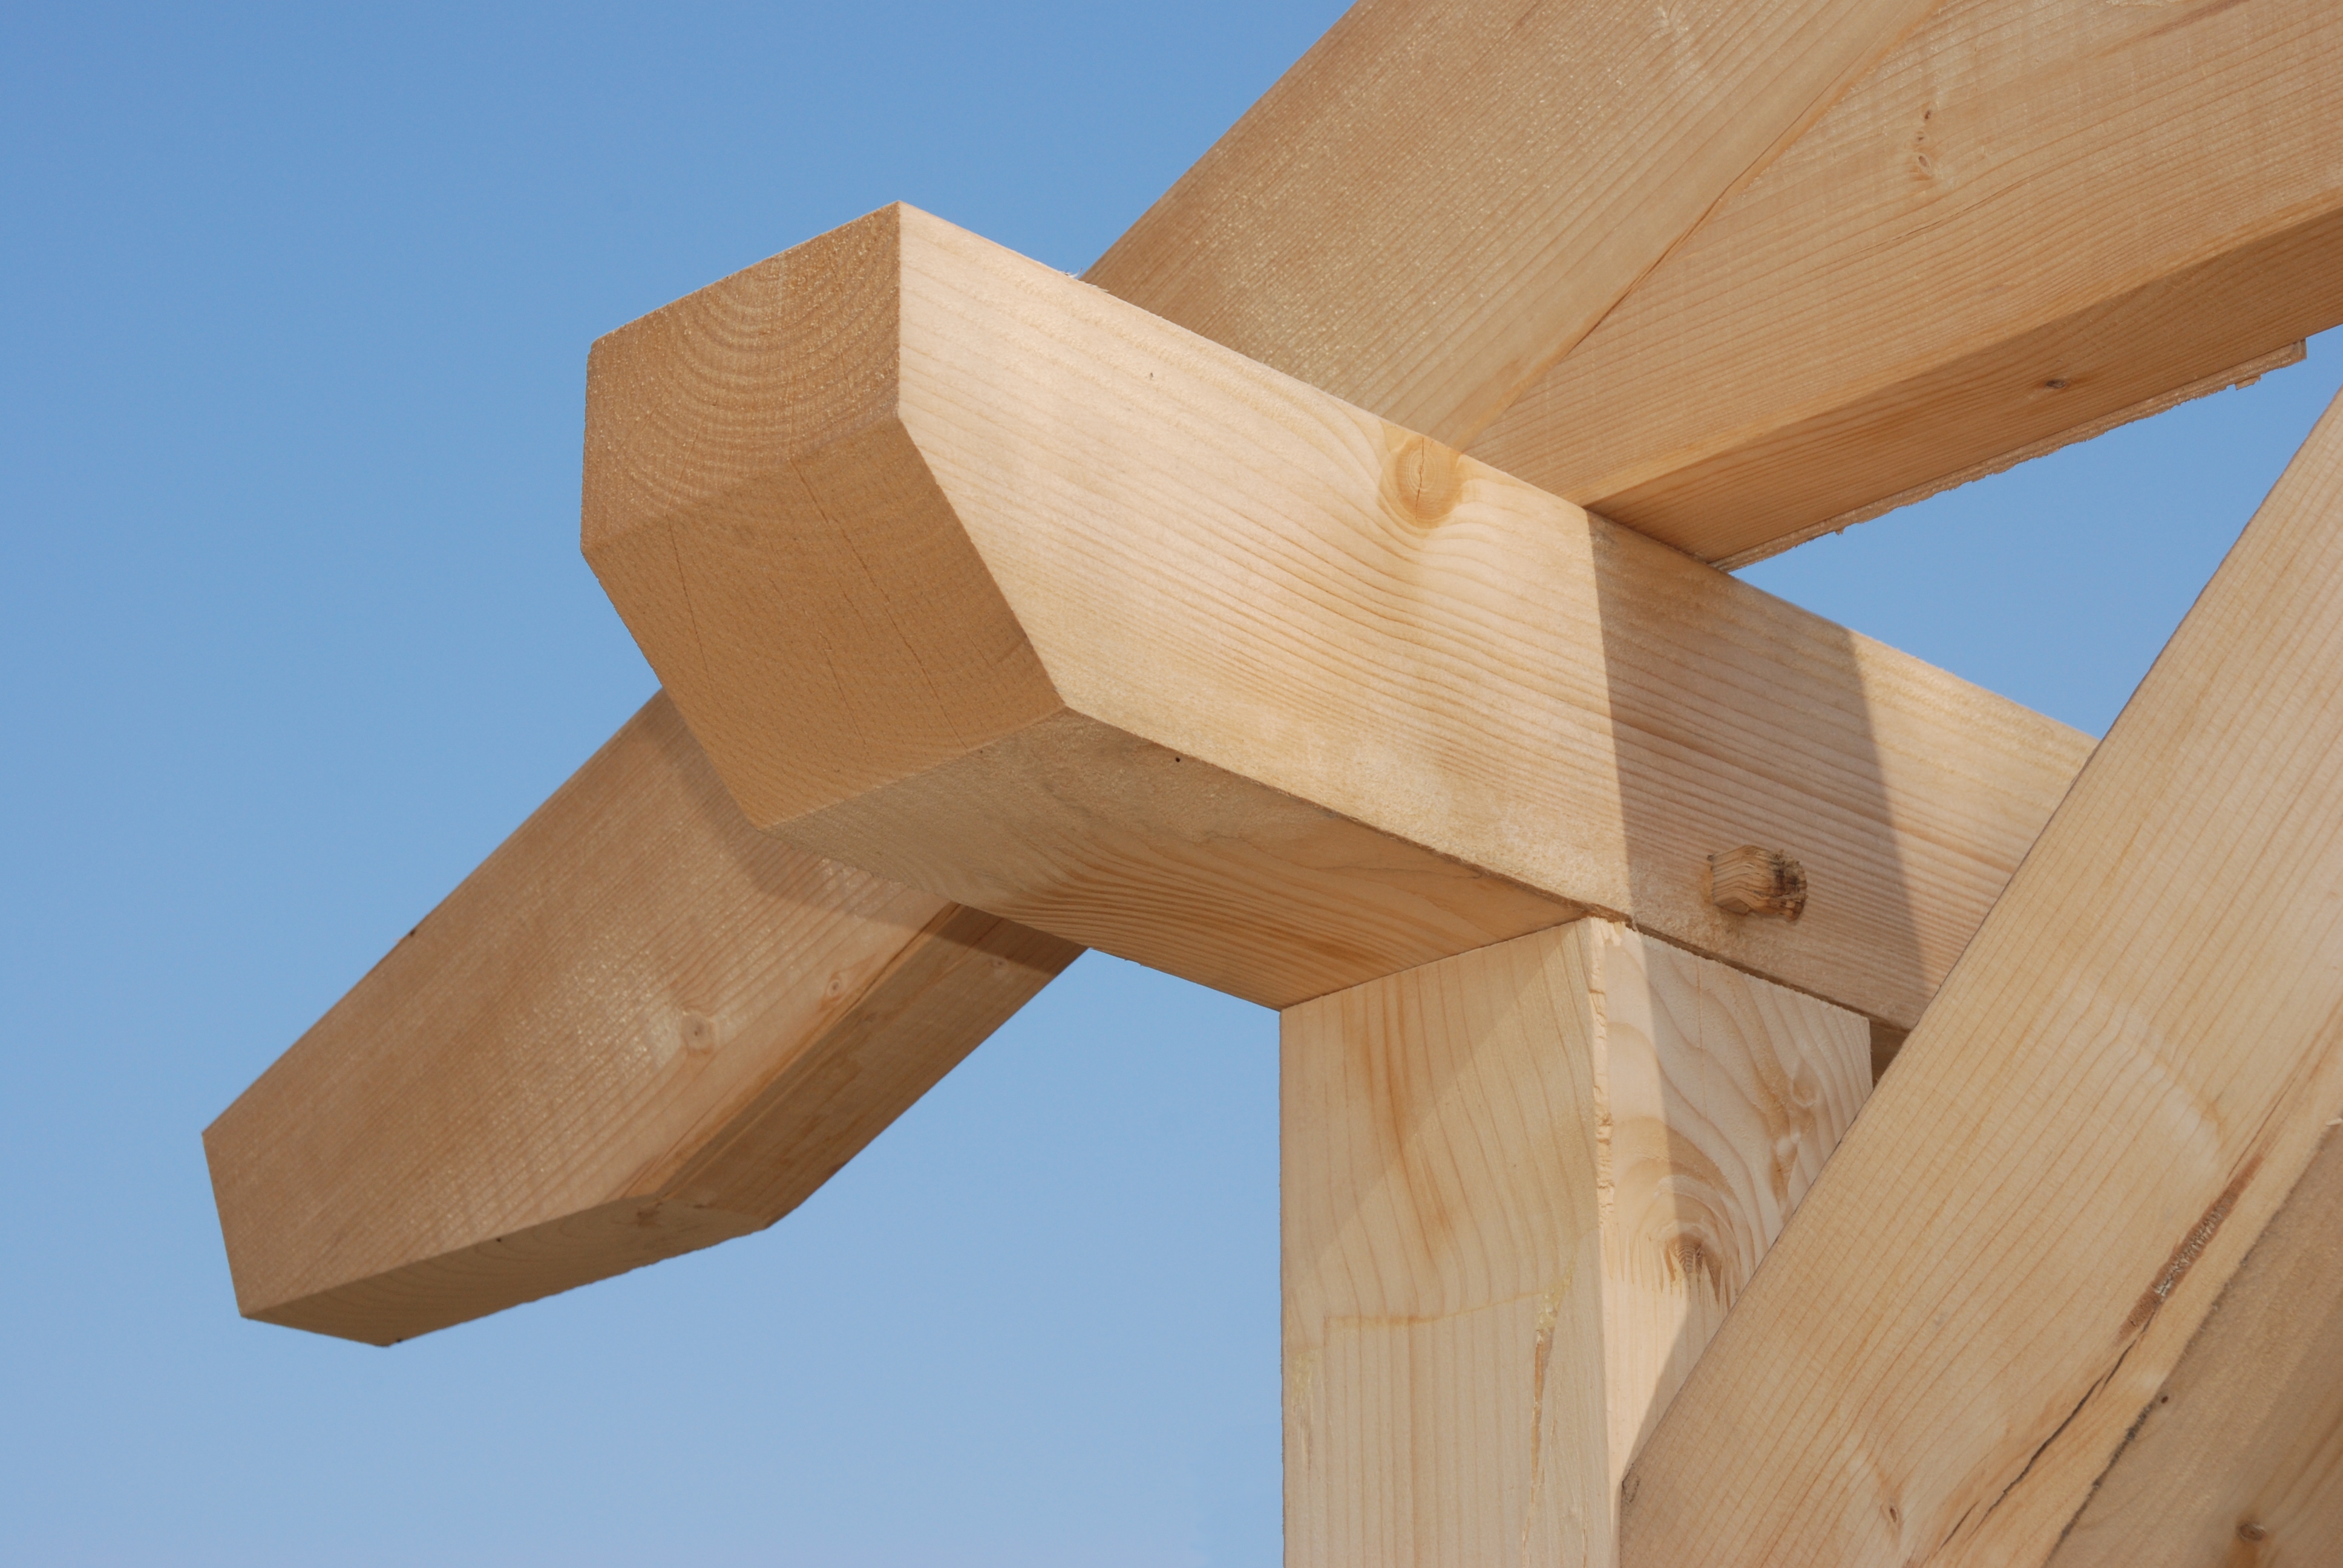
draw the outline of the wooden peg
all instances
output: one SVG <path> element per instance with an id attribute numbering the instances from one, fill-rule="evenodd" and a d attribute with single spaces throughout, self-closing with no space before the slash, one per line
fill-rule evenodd
<path id="1" fill-rule="evenodd" d="M 1801 863 L 1779 852 L 1750 844 L 1709 857 L 1711 900 L 1719 908 L 1733 914 L 1777 916 L 1795 922 L 1805 909 L 1807 885 Z"/>

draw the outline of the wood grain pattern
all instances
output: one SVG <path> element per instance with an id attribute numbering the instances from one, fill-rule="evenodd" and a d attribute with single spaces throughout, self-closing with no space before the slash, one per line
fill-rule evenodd
<path id="1" fill-rule="evenodd" d="M 1868 1028 L 1861 1019 L 1605 922 L 1584 921 L 1436 962 L 1288 1010 L 1282 1020 L 1288 1564 L 1372 1568 L 1480 1563 L 1611 1563 L 1614 1499 L 1622 1472 L 1862 1104 L 1870 1086 Z"/>
<path id="2" fill-rule="evenodd" d="M 1902 1027 L 1911 1023 L 2082 761 L 2087 739 L 923 214 L 892 208 L 744 273 L 598 345 L 589 395 L 588 555 L 749 819 L 828 856 L 1278 1006 L 1591 911 L 1620 914 L 1685 945 Z M 1797 922 L 1731 915 L 1709 902 L 1707 857 L 1745 842 L 1778 847 L 1803 863 L 1813 891 Z M 759 367 L 818 363 L 851 416 L 818 400 L 757 443 L 770 471 L 746 475 L 657 431 L 719 429 L 812 395 Z M 896 281 L 894 316 L 871 306 L 873 267 Z M 865 354 L 839 347 L 845 320 L 864 323 Z M 789 347 L 802 322 L 822 323 L 820 347 Z"/>
<path id="3" fill-rule="evenodd" d="M 664 698 L 657 698 L 212 1125 L 205 1140 L 240 1308 L 248 1317 L 385 1344 L 756 1230 L 798 1205 L 1075 956 L 1073 946 L 816 858 L 749 829 Z"/>
<path id="4" fill-rule="evenodd" d="M 1942 989 L 1833 1161 L 1643 1453 L 1626 1484 L 1623 1562 L 1636 1565 L 2042 1563 L 2074 1519 L 2343 1107 L 2343 706 L 2334 699 L 2343 637 L 2343 405 L 2330 408 L 2147 676 Z M 2140 898 L 2149 886 L 2187 890 L 2184 898 Z"/>
<path id="5" fill-rule="evenodd" d="M 1093 270 L 1096 281 L 1129 298 L 1396 413 L 1461 432 L 1474 427 L 1539 366 L 1566 347 L 1725 190 L 1762 166 L 1926 7 L 1914 0 L 1800 2 L 1764 6 L 1705 5 L 1659 12 L 1586 2 L 1520 13 L 1483 5 L 1362 5 Z M 906 775 L 967 741 L 970 691 L 932 691 L 924 655 L 939 646 L 1017 657 L 998 619 L 948 623 L 928 617 L 952 597 L 940 591 L 902 624 L 919 636 L 863 694 L 903 717 L 950 709 L 959 729 L 940 736 L 906 721 L 888 730 Z M 1484 940 L 1523 927 L 1548 901 L 1507 890 L 1442 857 L 1400 852 L 1398 925 L 1429 920 L 1449 930 L 1434 947 Z M 1905 973 L 1877 1004 L 1901 1017 L 1925 990 L 1932 954 L 1956 948 L 1966 914 L 1912 913 L 1855 886 L 1844 910 L 1886 932 L 1885 967 Z M 700 443 L 712 462 L 739 466 L 781 415 L 803 422 L 801 401 L 731 407 L 726 422 L 652 433 Z M 493 960 L 503 940 L 494 904 L 455 901 L 436 916 L 449 971 Z M 1293 833 L 1275 869 L 1357 857 L 1363 835 L 1336 817 L 1282 814 Z M 825 535 L 805 567 L 850 577 L 891 538 L 869 527 L 888 498 L 861 497 L 863 532 Z M 676 795 L 646 790 L 640 799 L 606 803 L 653 842 L 693 834 Z M 1986 810 L 1984 866 L 1971 892 L 1997 884 L 2010 846 L 2024 839 L 2030 807 Z M 1629 795 L 1623 812 L 1630 844 L 1667 838 L 1679 803 Z M 1043 698 L 1031 666 L 1005 692 L 991 729 L 1013 730 Z M 1419 950 L 1369 930 L 1353 946 L 1366 970 L 1412 960 Z M 849 423 L 871 412 L 814 372 L 800 372 Z M 1631 850 L 1629 878 L 1655 882 L 1644 900 L 1674 898 L 1673 868 L 1649 872 Z M 768 938 L 753 916 L 729 939 L 709 928 L 710 951 L 733 940 L 753 953 Z M 1459 881 L 1500 909 L 1488 918 L 1460 914 L 1451 895 Z M 1052 895 L 1101 906 L 1129 890 L 1129 881 Z M 384 1046 L 345 1035 L 355 1074 Z M 602 940 L 617 944 L 629 917 L 613 905 Z M 1959 862 L 1980 823 L 1950 825 Z M 836 319 L 849 345 L 864 327 L 851 309 Z M 815 922 L 800 937 L 815 951 L 833 940 Z M 397 971 L 426 989 L 440 981 L 412 966 Z M 1855 798 L 1875 791 L 1857 758 Z M 990 1017 L 977 982 L 968 1017 Z M 1671 110 L 1654 112 L 1654 84 L 1664 80 Z"/>
<path id="6" fill-rule="evenodd" d="M 1836 532 L 1943 492 L 2006 471 L 2021 464 L 2208 396 L 2257 384 L 2262 376 L 2304 362 L 2308 343 L 2298 341 L 2240 365 L 2104 415 L 1960 469 L 1931 477 L 1900 491 L 1721 558 L 1715 564 L 1734 570 L 1828 533 Z"/>
<path id="7" fill-rule="evenodd" d="M 1659 24 L 1637 6 L 1582 2 L 1523 17 L 1489 5 L 1363 5 L 1118 246 L 1095 275 L 1127 297 L 1208 331 L 1242 335 L 1260 353 L 1303 352 L 1311 372 L 1354 392 L 1486 401 L 1561 350 L 1732 181 L 1755 166 L 1883 49 L 1926 0 L 1792 0 L 1765 9 L 1705 3 Z M 942 691 L 929 678 L 964 650 L 1013 659 L 1020 646 L 981 600 L 951 595 L 955 559 L 912 563 L 887 557 L 907 532 L 881 526 L 889 497 L 859 495 L 855 532 L 808 530 L 801 571 L 851 579 L 868 557 L 934 574 L 935 589 L 915 612 L 869 638 L 901 638 L 897 659 L 865 670 L 858 699 L 890 710 L 890 766 L 910 773 L 967 742 L 970 725 L 1003 732 L 1031 718 L 1047 688 L 1029 663 L 1019 683 Z M 694 443 L 712 470 L 745 475 L 779 422 L 805 421 L 804 401 L 785 393 L 777 404 L 686 410 L 641 406 L 642 438 Z M 824 377 L 830 341 L 855 347 L 873 326 L 848 300 L 830 321 L 801 323 L 790 344 L 810 358 L 781 377 L 820 387 L 843 440 L 870 410 Z M 503 951 L 502 911 L 489 900 L 454 901 L 437 916 L 442 966 L 458 973 Z M 639 798 L 605 802 L 649 842 L 689 839 L 698 829 L 675 795 L 645 789 Z M 1340 208 L 1353 228 L 1413 246 L 1416 282 L 1327 240 L 1323 219 Z M 771 932 L 754 911 L 734 933 L 704 929 L 710 953 L 737 942 L 736 964 L 759 962 Z M 1359 837 L 1313 813 L 1295 853 L 1348 857 Z M 1331 262 L 1370 288 L 1344 307 L 1376 329 L 1356 332 L 1328 317 Z M 1370 190 L 1355 179 L 1327 186 L 1316 177 L 1328 169 L 1395 168 L 1400 157 L 1424 176 Z M 1439 910 L 1454 866 L 1419 855 L 1412 862 L 1433 896 L 1404 900 L 1416 916 Z M 811 952 L 870 938 L 851 917 L 834 933 L 811 913 L 794 937 Z M 390 1040 L 338 1034 L 347 1072 L 365 1082 Z M 642 921 L 614 904 L 603 910 L 602 942 L 651 941 Z M 1435 95 L 1486 107 L 1503 83 L 1506 120 L 1425 113 Z M 1643 64 L 1666 70 L 1684 118 L 1654 116 Z M 582 1149 L 628 1136 L 623 1109 L 613 1125 L 563 1124 Z M 1519 917 L 1489 925 L 1444 916 L 1472 943 L 1524 928 Z M 970 980 L 970 1027 L 992 1028 L 989 981 Z M 820 648 L 800 648 L 776 674 L 822 668 Z M 1519 264 L 1540 271 L 1526 291 L 1494 273 Z M 870 468 L 832 453 L 833 486 Z M 1478 209 L 1468 224 L 1445 233 L 1427 217 Z M 402 982 L 430 990 L 442 977 L 408 963 Z M 1469 62 L 1450 48 L 1461 28 L 1480 40 Z M 757 504 L 803 504 L 793 483 Z M 468 1313 L 478 1296 L 459 1292 L 446 1310 Z M 1319 271 L 1304 278 L 1296 259 L 1314 247 Z M 998 690 L 1005 707 L 986 718 L 980 694 Z M 534 1044 L 550 1053 L 577 1045 L 551 1036 Z M 1562 157 L 1574 161 L 1568 181 L 1553 177 Z M 383 1002 L 363 1016 L 404 1016 Z M 323 1076 L 322 1045 L 305 1051 Z M 282 1244 L 312 1244 L 297 1227 Z M 633 789 L 625 774 L 594 782 Z"/>
<path id="8" fill-rule="evenodd" d="M 2155 407 L 2177 388 L 2212 389 L 2343 317 L 2343 159 L 2330 128 L 2343 114 L 2343 15 L 2328 0 L 2189 0 L 2126 6 L 2097 0 L 1949 0 L 1750 186 L 1725 203 L 1471 448 L 1491 463 L 1712 561 L 1745 562 L 1884 502 Z"/>
<path id="9" fill-rule="evenodd" d="M 1930 9 L 1934 0 L 1694 0 L 1665 5 L 1581 0 L 1527 6 L 1481 0 L 1370 0 L 1354 7 L 1087 273 L 1088 281 L 1250 357 L 1449 445 L 1463 446 L 1587 331 L 1729 191 L 1761 169 Z"/>
<path id="10" fill-rule="evenodd" d="M 2243 1263 L 2050 1560 L 2055 1568 L 2323 1568 L 2343 1561 L 2343 1138 L 2330 1128 L 2317 1157 Z"/>

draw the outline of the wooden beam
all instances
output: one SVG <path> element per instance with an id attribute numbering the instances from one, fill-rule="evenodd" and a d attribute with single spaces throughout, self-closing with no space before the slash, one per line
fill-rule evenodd
<path id="1" fill-rule="evenodd" d="M 1071 944 L 818 859 L 749 829 L 666 699 L 658 697 L 211 1126 L 205 1140 L 240 1309 L 251 1318 L 387 1344 L 770 1225 L 809 1194 L 1077 954 Z"/>
<path id="2" fill-rule="evenodd" d="M 1596 911 L 1901 1027 L 1911 1022 L 2081 763 L 2087 739 L 924 214 L 893 207 L 748 270 L 602 340 L 589 369 L 587 554 L 750 820 L 824 854 L 1277 1007 Z M 1797 921 L 1725 912 L 1711 901 L 1709 856 L 1750 844 L 1802 862 L 1809 895 Z"/>
<path id="3" fill-rule="evenodd" d="M 1473 447 L 1474 456 L 1710 560 L 1738 565 L 1906 499 L 2299 357 L 2298 339 L 2343 320 L 2343 176 L 2330 129 L 2343 116 L 2343 12 L 2326 0 L 2111 5 L 2103 0 L 1956 0 L 1943 6 L 1755 182 L 1724 205 Z"/>
<path id="4" fill-rule="evenodd" d="M 2330 1129 L 2310 1167 L 2242 1264 L 2051 1558 L 2054 1568 L 2183 1568 L 2217 1563 L 2255 1568 L 2343 1563 L 2343 1139 Z"/>
<path id="5" fill-rule="evenodd" d="M 1870 1091 L 1870 1031 L 1862 1019 L 1608 923 L 1585 920 L 1409 970 L 1287 1010 L 1282 1023 L 1287 1563 L 1296 1568 L 1423 1568 L 1460 1563 L 1614 1563 L 1614 1503 L 1622 1472 Z"/>
<path id="6" fill-rule="evenodd" d="M 1087 273 L 1087 280 L 1248 356 L 1447 444 L 1463 446 L 1585 333 L 1726 194 L 1755 175 L 1931 9 L 1936 0 L 1696 0 L 1667 6 L 1584 0 L 1530 6 L 1471 0 L 1370 4 L 1357 5 Z"/>
<path id="7" fill-rule="evenodd" d="M 1674 242 L 1715 196 L 1764 162 L 1926 8 L 1926 0 L 1790 0 L 1679 7 L 1662 28 L 1639 6 L 1587 0 L 1516 18 L 1512 7 L 1453 2 L 1437 6 L 1362 5 L 1092 271 L 1095 280 L 1139 304 L 1320 376 L 1353 393 L 1413 408 L 1446 397 L 1476 410 L 1548 361 Z M 292 1260 L 328 1234 L 402 1235 L 398 1195 L 358 1180 L 334 1142 L 293 1123 L 255 1134 L 287 1150 L 273 1170 L 308 1171 L 351 1207 L 296 1225 L 307 1194 L 251 1192 L 245 1224 L 285 1227 L 269 1246 L 299 1279 L 343 1280 L 323 1253 L 297 1269 Z M 301 1048 L 318 1083 L 342 1073 L 365 1085 L 397 1054 L 472 1038 L 470 1027 L 431 1014 L 449 1035 L 436 1044 L 358 1029 L 406 1030 L 415 1017 L 373 980 L 341 1014 L 347 1024 Z M 462 991 L 468 975 L 503 960 L 503 911 L 493 899 L 456 900 L 436 915 L 435 968 L 410 958 L 388 971 L 418 992 Z M 689 841 L 703 830 L 677 793 L 637 789 L 632 773 L 610 772 L 572 782 L 649 841 Z M 488 1298 L 446 1271 L 406 1276 L 397 1329 L 472 1315 Z M 767 960 L 773 935 L 767 911 L 747 907 L 734 931 L 702 921 L 699 961 L 749 969 Z M 649 899 L 639 912 L 607 902 L 595 940 L 605 949 L 658 951 Z M 606 1101 L 597 1120 L 561 1123 L 577 1150 L 631 1145 L 633 1101 Z M 790 938 L 810 953 L 876 940 L 874 929 L 843 914 L 837 930 L 807 909 Z M 548 1071 L 585 1037 L 555 1033 L 508 1043 Z M 976 979 L 962 1010 L 931 996 L 937 1017 L 994 1018 L 990 982 Z M 434 1145 L 445 1170 L 495 1169 L 500 1151 Z M 938 1075 L 981 1038 L 930 1040 Z M 895 1115 L 894 1087 L 876 1081 L 872 1115 Z M 597 884 L 609 869 L 579 864 L 562 874 Z M 907 928 L 898 957 L 915 967 L 919 935 Z M 1373 266 L 1349 241 L 1387 247 Z M 527 1030 L 536 1014 L 508 1013 L 502 1027 Z M 1535 286 L 1517 287 L 1514 268 L 1535 272 Z M 1435 101 L 1474 113 L 1426 112 Z M 246 1301 L 277 1301 L 274 1284 Z M 407 1256 L 385 1241 L 379 1257 Z"/>
<path id="8" fill-rule="evenodd" d="M 2343 403 L 2329 410 L 2164 651 L 2010 884 L 1625 1482 L 1624 1563 L 1674 1567 L 1830 1563 L 2040 1563 L 2073 1520 L 2343 1107 Z"/>

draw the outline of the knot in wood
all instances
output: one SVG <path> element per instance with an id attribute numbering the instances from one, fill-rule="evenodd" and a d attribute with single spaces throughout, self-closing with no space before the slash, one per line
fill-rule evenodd
<path id="1" fill-rule="evenodd" d="M 1710 899 L 1718 908 L 1733 914 L 1773 916 L 1794 921 L 1800 917 L 1807 896 L 1806 878 L 1800 863 L 1778 851 L 1750 844 L 1709 857 Z"/>
<path id="2" fill-rule="evenodd" d="M 1398 438 L 1386 465 L 1383 484 L 1385 504 L 1403 520 L 1419 527 L 1433 527 L 1444 519 L 1460 501 L 1463 489 L 1459 456 L 1453 449 L 1418 434 L 1390 428 L 1389 433 Z"/>

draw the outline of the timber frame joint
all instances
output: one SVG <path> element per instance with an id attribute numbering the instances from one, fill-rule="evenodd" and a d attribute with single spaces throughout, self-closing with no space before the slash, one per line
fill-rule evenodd
<path id="1" fill-rule="evenodd" d="M 1630 0 L 1360 5 L 1079 280 L 899 203 L 756 264 L 606 336 L 589 355 L 582 548 L 666 689 L 205 1133 L 239 1307 L 249 1316 L 385 1344 L 766 1227 L 806 1198 L 1089 945 L 1282 1010 L 1288 1563 L 1322 1568 L 1564 1560 L 1654 1568 L 1949 1561 L 2084 1568 L 2246 1550 L 2343 1562 L 2343 1482 L 2299 1434 L 2343 1430 L 2343 1059 L 2324 1024 L 2343 1003 L 2343 729 L 2328 640 L 2343 622 L 2343 411 L 2315 432 L 2103 744 L 1726 576 L 1730 567 L 2301 358 L 2303 337 L 2343 321 L 2343 10 L 2328 0 L 1691 0 L 1658 26 Z M 2246 1128 L 2269 1174 L 2229 1192 Z M 2173 885 L 2189 900 L 2107 900 L 2103 889 Z"/>

